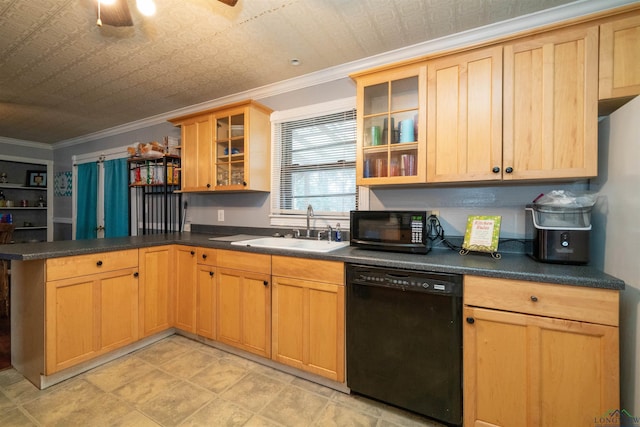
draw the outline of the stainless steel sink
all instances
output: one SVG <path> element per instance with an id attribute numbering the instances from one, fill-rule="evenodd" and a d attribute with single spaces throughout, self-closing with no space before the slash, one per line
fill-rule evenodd
<path id="1" fill-rule="evenodd" d="M 232 245 L 258 247 L 276 249 L 285 249 L 295 251 L 322 253 L 330 252 L 348 246 L 350 242 L 330 242 L 326 240 L 311 240 L 292 238 L 286 238 L 267 237 L 263 238 L 259 238 L 231 242 Z"/>

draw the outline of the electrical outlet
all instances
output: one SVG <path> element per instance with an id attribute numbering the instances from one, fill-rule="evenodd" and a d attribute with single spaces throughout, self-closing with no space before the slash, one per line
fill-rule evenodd
<path id="1" fill-rule="evenodd" d="M 224 222 L 224 210 L 220 209 L 217 212 L 218 217 L 218 221 L 220 222 Z"/>

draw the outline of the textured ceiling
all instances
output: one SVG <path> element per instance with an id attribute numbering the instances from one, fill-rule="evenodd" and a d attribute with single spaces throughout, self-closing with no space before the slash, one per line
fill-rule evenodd
<path id="1" fill-rule="evenodd" d="M 54 143 L 218 98 L 440 37 L 564 4 L 570 0 L 239 0 L 234 8 L 214 0 L 156 0 L 158 12 L 151 18 L 138 14 L 133 0 L 129 0 L 135 27 L 96 27 L 96 0 L 0 0 L 0 137 L 47 143 Z M 303 63 L 297 67 L 289 65 L 290 58 L 299 58 Z"/>

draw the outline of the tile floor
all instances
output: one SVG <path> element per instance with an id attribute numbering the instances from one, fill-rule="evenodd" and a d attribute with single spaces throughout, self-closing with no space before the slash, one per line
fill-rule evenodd
<path id="1" fill-rule="evenodd" d="M 181 336 L 173 335 L 145 348 L 42 391 L 33 386 L 13 369 L 0 371 L 0 426 L 265 426 L 370 426 L 383 427 L 406 426 L 440 426 L 426 419 L 362 397 L 349 395 L 333 390 L 202 344 Z"/>

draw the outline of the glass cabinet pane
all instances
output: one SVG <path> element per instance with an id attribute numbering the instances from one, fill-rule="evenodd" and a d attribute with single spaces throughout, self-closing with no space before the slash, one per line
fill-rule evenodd
<path id="1" fill-rule="evenodd" d="M 391 167 L 390 176 L 417 176 L 417 149 L 412 149 L 410 150 L 405 150 L 392 153 L 390 162 L 392 166 Z"/>
<path id="2" fill-rule="evenodd" d="M 229 185 L 229 175 L 230 177 L 229 170 L 229 165 L 227 164 L 217 164 L 217 170 L 216 185 L 220 186 L 224 186 Z"/>
<path id="3" fill-rule="evenodd" d="M 216 162 L 221 162 L 226 161 L 229 154 L 230 144 L 230 130 L 229 117 L 221 117 L 216 119 L 216 146 L 215 148 L 216 152 L 215 154 Z"/>
<path id="4" fill-rule="evenodd" d="M 388 97 L 389 87 L 388 83 L 385 83 L 369 86 L 364 89 L 364 115 L 369 115 L 387 112 L 389 107 Z"/>
<path id="5" fill-rule="evenodd" d="M 385 127 L 387 120 L 386 116 L 380 116 L 365 118 L 364 121 L 364 147 L 384 145 L 388 144 L 388 141 L 386 135 L 383 135 L 383 129 L 387 129 Z"/>
<path id="6" fill-rule="evenodd" d="M 393 143 L 397 143 L 416 142 L 418 139 L 418 115 L 417 110 L 414 110 L 392 115 L 391 120 L 393 131 Z"/>
<path id="7" fill-rule="evenodd" d="M 234 163 L 231 163 L 231 174 L 230 181 L 231 185 L 243 185 L 244 179 L 244 162 L 238 162 Z"/>
<path id="8" fill-rule="evenodd" d="M 395 111 L 411 109 L 417 109 L 419 104 L 418 89 L 418 76 L 408 78 L 394 81 L 391 82 L 391 103 L 390 107 L 391 111 Z"/>

